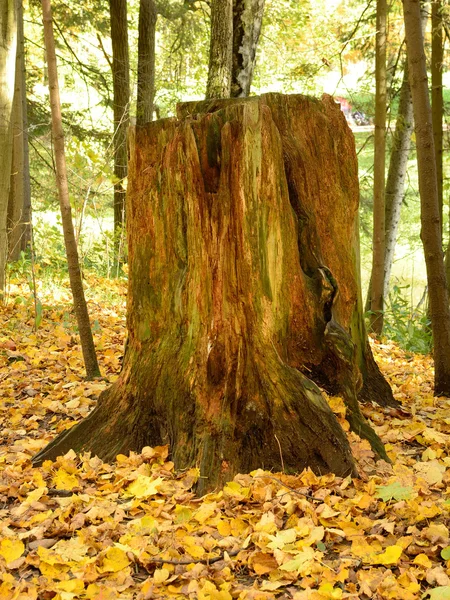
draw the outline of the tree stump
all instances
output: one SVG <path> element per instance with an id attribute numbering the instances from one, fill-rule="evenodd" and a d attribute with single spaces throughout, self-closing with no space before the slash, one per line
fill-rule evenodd
<path id="1" fill-rule="evenodd" d="M 101 395 L 95 411 L 36 455 L 36 463 L 69 450 L 89 450 L 106 460 L 146 445 L 168 444 L 177 468 L 199 465 L 202 478 L 200 492 L 216 487 L 237 473 L 259 468 L 297 472 L 308 466 L 318 473 L 332 471 L 342 476 L 356 473 L 347 439 L 316 384 L 344 397 L 351 428 L 368 439 L 379 454 L 386 457 L 382 444 L 360 412 L 357 397 L 359 390 L 377 388 L 378 402 L 394 403 L 389 387 L 380 374 L 368 346 L 363 319 L 359 279 L 358 188 L 357 164 L 353 137 L 337 104 L 327 95 L 321 101 L 298 95 L 267 94 L 259 97 L 180 104 L 177 118 L 165 119 L 131 130 L 127 219 L 129 251 L 128 336 L 123 368 L 118 381 Z"/>

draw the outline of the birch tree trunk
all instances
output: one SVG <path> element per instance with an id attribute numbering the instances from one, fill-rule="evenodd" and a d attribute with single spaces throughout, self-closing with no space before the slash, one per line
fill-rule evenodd
<path id="1" fill-rule="evenodd" d="M 245 97 L 249 96 L 256 59 L 256 52 L 261 30 L 265 0 L 234 0 L 233 11 L 233 47 L 232 68 L 231 97 Z"/>
<path id="2" fill-rule="evenodd" d="M 231 90 L 232 64 L 233 40 L 233 0 L 211 0 L 211 25 L 210 42 L 209 65 L 206 95 L 206 99 L 215 98 L 230 98 Z"/>
<path id="3" fill-rule="evenodd" d="M 142 125 L 153 120 L 153 109 L 155 89 L 155 38 L 157 15 L 156 8 L 154 0 L 140 0 L 139 17 L 138 58 L 137 106 L 136 109 L 136 121 L 138 125 Z"/>
<path id="4" fill-rule="evenodd" d="M 405 193 L 404 191 L 408 160 L 414 123 L 413 118 L 413 111 L 409 79 L 408 63 L 406 59 L 404 69 L 403 78 L 399 98 L 399 104 L 387 178 L 385 196 L 386 201 L 385 246 L 384 275 L 384 290 L 383 295 L 386 299 L 389 293 L 390 277 L 394 257 L 400 219 L 401 209 Z"/>
<path id="5" fill-rule="evenodd" d="M 68 187 L 64 145 L 64 136 L 62 120 L 56 58 L 51 7 L 50 0 L 42 0 L 44 31 L 44 37 L 47 59 L 49 92 L 52 118 L 52 130 L 55 156 L 56 176 L 61 212 L 62 222 L 70 282 L 73 298 L 74 309 L 77 321 L 86 371 L 87 379 L 92 379 L 100 375 L 84 293 L 72 218 Z"/>
<path id="6" fill-rule="evenodd" d="M 368 439 L 379 455 L 387 458 L 380 440 L 361 414 L 357 399 L 364 377 L 369 388 L 381 378 L 367 344 L 359 283 L 358 184 L 355 142 L 343 115 L 330 96 L 320 101 L 297 95 L 268 94 L 258 97 L 179 104 L 177 119 L 164 119 L 131 129 L 127 228 L 129 245 L 128 340 L 123 369 L 117 382 L 102 394 L 94 411 L 84 420 L 60 436 L 34 458 L 36 464 L 72 449 L 90 451 L 109 461 L 118 454 L 167 442 L 177 468 L 200 466 L 199 494 L 220 485 L 238 472 L 262 468 L 295 472 L 309 465 L 317 472 L 356 473 L 345 436 L 315 382 L 344 398 L 351 428 Z M 390 403 L 389 395 L 377 394 L 377 402 Z"/>
<path id="7" fill-rule="evenodd" d="M 5 284 L 5 272 L 7 257 L 8 238 L 7 233 L 7 217 L 10 187 L 12 156 L 12 146 L 13 138 L 12 117 L 15 81 L 15 70 L 17 35 L 17 20 L 15 0 L 3 0 L 0 6 L 0 163 L 2 167 L 0 171 L 0 295 L 3 295 Z"/>
<path id="8" fill-rule="evenodd" d="M 428 285 L 431 322 L 434 345 L 435 381 L 434 394 L 450 396 L 450 313 L 441 237 L 438 190 L 431 110 L 429 95 L 426 61 L 421 23 L 420 0 L 403 0 L 405 27 L 416 138 L 419 187 L 421 202 L 421 236 L 424 248 Z"/>
<path id="9" fill-rule="evenodd" d="M 374 169 L 373 208 L 373 257 L 371 281 L 371 305 L 370 328 L 377 335 L 381 334 L 383 326 L 384 259 L 385 247 L 385 141 L 386 119 L 386 29 L 387 7 L 386 0 L 377 0 L 376 41 L 376 56 L 375 73 L 376 83 L 375 116 Z"/>

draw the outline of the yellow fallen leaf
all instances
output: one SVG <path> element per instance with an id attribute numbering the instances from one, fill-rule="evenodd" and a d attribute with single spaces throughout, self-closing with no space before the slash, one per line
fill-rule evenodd
<path id="1" fill-rule="evenodd" d="M 102 573 L 109 572 L 117 572 L 127 567 L 130 563 L 126 553 L 122 549 L 115 547 L 110 547 L 106 552 L 103 558 L 101 566 L 97 569 Z"/>
<path id="2" fill-rule="evenodd" d="M 0 543 L 0 555 L 4 557 L 6 563 L 10 563 L 22 556 L 25 549 L 23 542 L 19 540 L 15 540 L 7 538 L 3 538 Z"/>
<path id="3" fill-rule="evenodd" d="M 195 559 L 203 557 L 205 550 L 201 544 L 201 540 L 192 536 L 186 535 L 180 540 L 187 553 Z"/>
<path id="4" fill-rule="evenodd" d="M 220 535 L 224 537 L 230 536 L 231 534 L 231 525 L 229 521 L 222 519 L 218 522 L 217 527 L 217 529 Z"/>
<path id="5" fill-rule="evenodd" d="M 156 569 L 153 576 L 153 582 L 156 584 L 160 584 L 164 582 L 168 579 L 170 575 L 170 571 L 169 570 L 165 568 L 160 568 L 162 569 Z"/>
<path id="6" fill-rule="evenodd" d="M 176 522 L 177 524 L 189 522 L 192 517 L 193 513 L 192 510 L 187 507 L 180 505 L 175 506 Z"/>
<path id="7" fill-rule="evenodd" d="M 60 467 L 52 480 L 57 490 L 71 490 L 79 486 L 78 478 L 74 475 L 69 473 Z"/>
<path id="8" fill-rule="evenodd" d="M 251 566 L 257 575 L 263 575 L 275 571 L 278 567 L 278 563 L 273 555 L 261 552 L 256 552 L 251 558 L 249 562 Z"/>
<path id="9" fill-rule="evenodd" d="M 202 525 L 216 512 L 217 506 L 217 502 L 209 503 L 204 502 L 201 506 L 195 513 L 193 518 Z"/>
<path id="10" fill-rule="evenodd" d="M 321 585 L 317 591 L 324 599 L 331 600 L 338 600 L 342 598 L 343 591 L 339 587 L 334 588 L 332 583 L 327 582 Z"/>
<path id="11" fill-rule="evenodd" d="M 414 559 L 413 563 L 424 567 L 428 569 L 432 567 L 432 563 L 431 561 L 426 554 L 422 553 L 417 555 Z"/>
<path id="12" fill-rule="evenodd" d="M 198 592 L 198 600 L 232 600 L 231 594 L 226 590 L 218 590 L 213 582 L 207 581 L 206 580 L 203 586 Z"/>
<path id="13" fill-rule="evenodd" d="M 392 565 L 397 563 L 403 551 L 401 547 L 397 545 L 393 545 L 386 548 L 385 552 L 371 557 L 370 564 Z"/>
<path id="14" fill-rule="evenodd" d="M 346 407 L 344 402 L 342 398 L 334 396 L 329 396 L 327 399 L 330 407 L 333 412 L 333 413 L 338 414 L 345 416 L 346 412 Z"/>
<path id="15" fill-rule="evenodd" d="M 292 544 L 296 539 L 297 534 L 295 529 L 289 529 L 284 530 L 276 532 L 276 535 L 269 535 L 271 541 L 266 545 L 273 550 L 278 549 L 282 549 L 288 544 Z"/>
<path id="16" fill-rule="evenodd" d="M 144 475 L 138 475 L 138 477 L 126 488 L 125 493 L 126 496 L 134 496 L 139 499 L 148 497 L 157 494 L 160 487 L 164 480 L 159 477 L 155 479 Z"/>
<path id="17" fill-rule="evenodd" d="M 45 561 L 41 560 L 38 567 L 42 575 L 48 579 L 57 580 L 63 580 L 68 578 L 68 573 L 70 569 L 70 566 L 56 563 L 52 564 Z"/>
<path id="18" fill-rule="evenodd" d="M 232 535 L 237 537 L 244 533 L 248 528 L 248 523 L 239 518 L 233 518 L 230 523 L 231 529 L 231 533 Z"/>
<path id="19" fill-rule="evenodd" d="M 445 474 L 446 467 L 437 460 L 433 460 L 423 463 L 416 463 L 414 466 L 414 470 L 430 485 L 434 485 L 442 483 L 444 472 Z"/>
<path id="20" fill-rule="evenodd" d="M 238 482 L 232 481 L 233 482 L 228 482 L 224 488 L 224 493 L 230 496 L 236 497 L 240 499 L 244 498 L 249 496 L 250 491 L 248 487 L 242 487 Z"/>
<path id="21" fill-rule="evenodd" d="M 145 515 L 144 517 L 130 521 L 129 526 L 133 533 L 141 535 L 147 535 L 156 532 L 158 529 L 158 521 L 153 517 L 149 515 Z"/>
<path id="22" fill-rule="evenodd" d="M 259 588 L 263 591 L 274 591 L 281 587 L 285 585 L 285 582 L 281 581 L 272 581 L 264 580 Z M 268 596 L 261 596 L 261 598 L 265 598 Z"/>
<path id="23" fill-rule="evenodd" d="M 305 575 L 309 573 L 309 568 L 313 560 L 315 560 L 316 553 L 311 547 L 306 547 L 303 551 L 298 553 L 294 558 L 281 565 L 279 569 L 283 571 L 290 572 L 298 571 Z"/>
<path id="24" fill-rule="evenodd" d="M 340 514 L 340 512 L 333 509 L 329 506 L 326 504 L 322 504 L 317 507 L 316 512 L 316 513 L 320 518 L 325 519 L 329 519 L 336 516 Z"/>
<path id="25" fill-rule="evenodd" d="M 364 560 L 364 562 L 369 562 L 371 558 L 376 552 L 376 548 L 372 545 L 368 543 L 364 536 L 358 536 L 353 538 L 352 542 L 351 551 L 352 555 L 353 555 Z"/>
<path id="26" fill-rule="evenodd" d="M 54 585 L 57 590 L 76 594 L 80 594 L 84 592 L 84 584 L 82 580 L 78 579 L 69 579 L 71 580 L 56 582 Z"/>

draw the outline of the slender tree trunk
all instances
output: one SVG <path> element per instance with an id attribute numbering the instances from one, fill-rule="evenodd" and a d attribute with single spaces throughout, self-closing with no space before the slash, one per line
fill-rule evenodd
<path id="1" fill-rule="evenodd" d="M 432 0 L 431 4 L 432 16 L 432 45 L 431 78 L 432 88 L 431 92 L 432 104 L 432 118 L 434 141 L 436 164 L 439 207 L 441 222 L 441 233 L 442 235 L 443 203 L 443 130 L 442 126 L 443 116 L 443 83 L 442 79 L 443 57 L 443 52 L 444 48 L 443 41 L 442 6 L 442 0 Z"/>
<path id="2" fill-rule="evenodd" d="M 400 218 L 401 210 L 405 192 L 404 191 L 408 160 L 411 143 L 411 137 L 414 125 L 412 101 L 409 80 L 408 64 L 406 59 L 404 69 L 403 78 L 399 98 L 399 104 L 387 178 L 385 196 L 386 201 L 385 246 L 384 275 L 384 298 L 388 297 L 391 270 L 393 262 Z"/>
<path id="3" fill-rule="evenodd" d="M 7 256 L 7 217 L 10 187 L 12 156 L 12 119 L 15 78 L 15 69 L 17 34 L 17 20 L 15 0 L 3 0 L 0 6 L 0 162 L 1 166 L 0 173 L 0 294 L 2 294 L 5 286 L 5 272 Z"/>
<path id="4" fill-rule="evenodd" d="M 21 70 L 20 72 L 22 93 L 21 97 L 22 105 L 22 127 L 23 149 L 23 202 L 22 225 L 22 232 L 20 250 L 25 251 L 29 246 L 31 238 L 32 224 L 31 188 L 30 175 L 29 149 L 28 132 L 28 125 L 26 77 L 25 52 L 24 24 L 23 5 L 23 0 L 17 0 L 18 12 L 18 39 Z"/>
<path id="5" fill-rule="evenodd" d="M 68 188 L 64 144 L 64 132 L 63 132 L 55 48 L 50 0 L 42 0 L 44 31 L 44 37 L 47 59 L 50 100 L 52 119 L 52 129 L 54 146 L 57 184 L 60 204 L 65 245 L 66 249 L 70 282 L 74 306 L 80 337 L 87 378 L 91 379 L 100 375 L 84 293 L 79 265 L 78 254 L 74 232 Z"/>
<path id="6" fill-rule="evenodd" d="M 231 97 L 249 97 L 256 57 L 256 51 L 261 30 L 265 0 L 234 0 L 233 11 L 233 47 L 232 68 Z"/>
<path id="7" fill-rule="evenodd" d="M 211 5 L 211 24 L 209 66 L 206 94 L 206 99 L 215 98 L 225 98 L 230 97 L 231 91 L 232 58 L 233 48 L 233 0 L 212 0 Z"/>
<path id="8" fill-rule="evenodd" d="M 118 253 L 120 233 L 124 225 L 125 217 L 125 198 L 126 194 L 123 182 L 127 176 L 127 164 L 128 160 L 126 138 L 129 121 L 129 110 L 130 94 L 129 71 L 128 27 L 127 16 L 127 0 L 109 0 L 112 50 L 113 57 L 112 64 L 114 98 L 113 102 L 114 122 L 114 172 L 116 179 L 114 186 L 114 225 L 116 253 Z"/>
<path id="9" fill-rule="evenodd" d="M 383 323 L 384 261 L 385 243 L 385 141 L 386 119 L 386 29 L 387 7 L 386 0 L 377 0 L 376 41 L 376 63 L 375 67 L 376 87 L 374 162 L 373 225 L 373 258 L 371 282 L 371 309 L 370 326 L 372 331 L 378 335 L 382 333 Z"/>
<path id="10" fill-rule="evenodd" d="M 15 85 L 13 109 L 13 152 L 8 212 L 8 260 L 14 261 L 19 258 L 21 250 L 24 250 L 29 239 L 30 221 L 30 208 L 31 201 L 30 196 L 29 164 L 25 146 L 28 142 L 28 137 L 25 130 L 27 120 L 24 114 L 26 107 L 26 101 L 24 51 L 23 20 L 23 13 L 22 0 L 16 0 L 17 16 L 17 47 L 15 77 Z"/>
<path id="11" fill-rule="evenodd" d="M 420 198 L 421 196 L 421 236 L 424 248 L 427 274 L 432 332 L 433 332 L 435 373 L 435 394 L 450 395 L 450 312 L 441 239 L 439 204 L 431 109 L 430 103 L 424 41 L 421 25 L 420 0 L 403 0 L 405 26 L 411 89 L 413 104 L 416 139 Z"/>
<path id="12" fill-rule="evenodd" d="M 156 8 L 154 0 L 140 0 L 139 19 L 138 56 L 137 108 L 136 109 L 136 119 L 137 125 L 142 125 L 153 120 L 153 108 L 155 89 L 155 38 L 157 15 Z"/>

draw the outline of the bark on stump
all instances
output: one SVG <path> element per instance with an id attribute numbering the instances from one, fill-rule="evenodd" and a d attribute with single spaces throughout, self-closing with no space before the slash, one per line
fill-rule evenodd
<path id="1" fill-rule="evenodd" d="M 347 439 L 314 381 L 345 398 L 351 427 L 368 439 L 381 456 L 385 456 L 383 446 L 360 412 L 357 397 L 363 383 L 367 389 L 376 386 L 379 402 L 392 403 L 392 396 L 371 355 L 364 326 L 359 285 L 358 196 L 357 165 L 353 137 L 338 106 L 330 96 L 317 100 L 297 95 L 268 94 L 261 97 L 207 101 L 180 105 L 178 118 L 157 121 L 131 131 L 127 214 L 130 277 L 127 314 L 128 340 L 122 372 L 117 382 L 101 395 L 94 413 L 58 438 L 36 456 L 36 463 L 69 450 L 90 450 L 104 459 L 149 445 L 169 444 L 177 468 L 199 465 L 203 492 L 240 473 L 260 467 L 293 472 L 310 465 L 316 472 L 332 471 L 343 476 L 356 473 Z"/>

